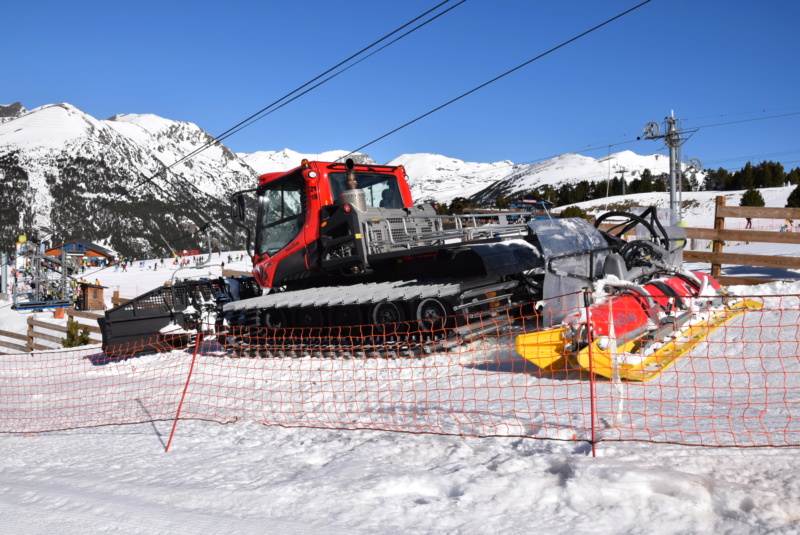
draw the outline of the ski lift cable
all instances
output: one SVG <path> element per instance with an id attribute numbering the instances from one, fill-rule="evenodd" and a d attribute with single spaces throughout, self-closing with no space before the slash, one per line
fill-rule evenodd
<path id="1" fill-rule="evenodd" d="M 373 43 L 367 47 L 306 83 L 219 135 L 214 140 L 201 146 L 164 168 L 159 172 L 136 185 L 131 189 L 135 189 L 147 182 L 153 180 L 163 173 L 165 180 L 169 181 L 168 172 L 171 168 L 191 158 L 243 129 L 315 89 L 370 57 L 459 6 L 468 0 L 463 0 L 430 18 L 376 50 L 305 90 L 277 106 L 277 104 L 351 60 L 364 52 L 444 5 L 453 0 L 446 0 Z M 226 202 L 208 193 L 203 191 L 182 176 L 177 175 L 181 181 L 197 192 L 221 203 Z M 119 199 L 115 199 L 101 206 L 101 210 Z M 80 222 L 81 218 L 67 227 L 69 228 Z M 218 220 L 226 219 L 231 216 L 223 215 Z"/>
<path id="2" fill-rule="evenodd" d="M 708 128 L 713 127 L 750 122 L 786 117 L 800 115 L 800 112 L 794 112 L 792 113 L 788 113 L 769 116 L 746 119 L 739 120 L 735 121 L 724 122 L 699 126 L 694 128 L 697 130 L 704 128 Z"/>
<path id="3" fill-rule="evenodd" d="M 651 2 L 653 0 L 647 0 L 593 27 L 566 41 L 509 70 L 489 80 L 429 111 L 384 134 L 361 146 L 353 150 L 348 154 L 341 157 L 336 161 L 339 161 L 411 125 L 432 114 L 501 79 L 550 54 L 630 13 Z"/>
<path id="4" fill-rule="evenodd" d="M 280 103 L 340 67 L 417 21 L 438 9 L 453 0 L 445 0 L 437 5 L 364 48 L 312 79 L 283 96 L 217 136 L 210 141 L 194 150 L 167 167 L 168 169 L 191 158 L 236 133 L 272 112 L 316 88 L 360 62 L 365 58 L 358 61 L 292 98 L 286 102 Z M 366 57 L 369 57 L 382 50 L 425 25 L 464 3 L 468 0 L 462 0 L 455 5 L 425 21 Z"/>
<path id="5" fill-rule="evenodd" d="M 209 144 L 213 144 L 232 134 L 237 129 L 260 115 L 292 95 L 300 91 L 345 64 L 407 27 L 424 17 L 438 9 L 453 0 L 444 0 L 444 1 L 387 34 L 371 44 L 367 46 L 300 86 L 285 95 L 247 118 L 241 121 L 218 136 L 216 136 L 215 141 Z M 464 3 L 467 0 L 461 0 L 458 4 L 435 16 L 413 30 L 396 39 L 389 44 L 393 43 L 430 21 L 434 20 L 443 14 Z"/>
<path id="6" fill-rule="evenodd" d="M 235 127 L 216 139 L 221 141 L 274 112 L 336 77 L 376 54 L 429 23 L 466 2 L 468 0 L 461 0 L 461 1 L 415 27 L 386 44 L 329 76 L 311 87 L 269 110 L 265 109 Z M 330 73 L 333 69 L 331 69 L 324 74 Z M 307 84 L 295 91 L 307 86 Z M 336 66 L 341 66 L 344 62 Z M 285 98 L 293 93 L 289 93 Z M 321 78 L 319 77 L 311 82 Z"/>
<path id="7" fill-rule="evenodd" d="M 162 174 L 166 175 L 167 171 L 175 166 L 188 160 L 212 146 L 219 144 L 222 139 L 226 138 L 252 123 L 257 117 L 284 100 L 338 68 L 428 15 L 453 0 L 444 0 L 425 12 L 380 38 L 344 60 L 260 110 L 254 114 L 230 128 L 211 141 L 204 144 L 153 174 L 141 180 L 129 188 L 123 188 L 124 192 L 112 199 L 102 204 L 94 210 L 67 224 L 64 228 L 50 233 L 45 238 L 74 227 L 92 215 L 106 208 L 112 204 L 130 195 L 131 192 L 152 181 Z M 422 26 L 466 2 L 466 0 L 462 0 L 455 5 L 421 24 L 417 27 L 390 43 L 390 45 Z M 322 84 L 316 84 L 315 88 Z"/>
<path id="8" fill-rule="evenodd" d="M 341 66 L 386 38 L 438 8 L 447 2 L 442 3 L 381 39 L 322 74 L 279 99 L 255 114 L 246 119 L 215 138 L 215 141 L 200 147 L 172 165 L 176 165 L 182 161 L 198 154 L 210 146 L 224 140 L 310 92 L 362 62 L 436 19 L 454 9 L 468 0 L 462 0 L 456 4 L 428 19 L 369 54 L 348 65 L 331 75 L 290 98 L 288 97 Z M 225 202 L 209 194 L 202 191 L 183 177 L 179 176 L 181 180 L 196 191 L 222 203 Z M 281 103 L 280 101 L 289 98 Z"/>

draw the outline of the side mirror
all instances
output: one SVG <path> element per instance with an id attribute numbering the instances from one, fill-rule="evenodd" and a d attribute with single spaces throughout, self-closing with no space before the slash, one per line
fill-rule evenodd
<path id="1" fill-rule="evenodd" d="M 246 208 L 246 204 L 244 195 L 241 192 L 234 197 L 235 206 L 234 204 L 234 217 L 241 221 L 245 221 Z"/>

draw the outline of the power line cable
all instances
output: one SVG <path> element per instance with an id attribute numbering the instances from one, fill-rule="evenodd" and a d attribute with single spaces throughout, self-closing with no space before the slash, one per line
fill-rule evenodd
<path id="1" fill-rule="evenodd" d="M 403 129 L 436 112 L 489 85 L 505 77 L 539 59 L 581 38 L 653 1 L 651 0 L 645 0 L 645 1 L 566 41 L 527 61 L 497 76 L 425 113 L 355 149 L 346 155 L 341 157 L 337 161 L 358 152 L 371 145 Z"/>
<path id="2" fill-rule="evenodd" d="M 789 113 L 769 116 L 765 117 L 760 117 L 727 122 L 715 123 L 714 124 L 702 125 L 694 128 L 697 130 L 704 128 L 708 128 L 727 125 L 758 121 L 777 118 L 800 115 L 800 112 L 792 112 L 794 113 Z"/>
<path id="3" fill-rule="evenodd" d="M 786 108 L 780 108 L 772 110 L 762 109 L 756 111 L 748 112 L 744 112 L 722 113 L 714 115 L 710 115 L 694 117 L 688 117 L 683 120 L 689 121 L 701 119 L 717 118 L 722 117 L 728 117 L 740 115 L 749 115 L 757 113 L 762 113 L 783 111 L 790 110 L 797 110 L 797 107 L 788 107 Z"/>
<path id="4" fill-rule="evenodd" d="M 67 224 L 66 227 L 50 233 L 45 238 L 52 236 L 57 232 L 64 232 L 74 227 L 91 216 L 113 204 L 145 184 L 151 182 L 161 174 L 166 175 L 167 171 L 193 157 L 237 132 L 259 119 L 262 114 L 274 107 L 279 103 L 372 48 L 433 12 L 453 0 L 445 0 L 360 50 L 337 64 L 238 123 L 210 141 L 204 144 L 148 177 L 140 181 L 130 188 L 123 188 L 124 193 L 102 204 L 94 210 L 86 213 L 81 217 Z M 438 14 L 379 49 L 382 50 L 442 15 L 463 4 L 467 0 L 462 0 L 443 12 Z M 340 72 L 318 84 L 303 93 L 304 94 L 328 81 Z M 217 202 L 223 202 L 217 198 Z"/>
<path id="5" fill-rule="evenodd" d="M 252 116 L 248 120 L 241 122 L 235 130 L 231 129 L 222 137 L 216 138 L 222 140 L 265 117 L 320 86 L 343 73 L 417 30 L 466 2 L 468 0 L 462 0 L 442 12 L 427 20 L 376 50 L 345 67 L 339 71 L 324 79 L 288 100 L 274 107 L 267 112 L 267 108 Z M 310 84 L 310 82 L 283 97 L 286 98 L 295 92 Z M 311 82 L 320 78 L 325 74 L 332 72 L 333 68 Z M 272 104 L 275 106 L 280 100 Z M 340 66 L 346 62 L 341 62 Z"/>

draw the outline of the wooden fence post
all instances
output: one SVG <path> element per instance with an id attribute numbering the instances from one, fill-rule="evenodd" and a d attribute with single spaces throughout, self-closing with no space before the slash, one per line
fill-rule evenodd
<path id="1" fill-rule="evenodd" d="M 712 251 L 715 255 L 711 265 L 711 276 L 717 280 L 721 274 L 721 264 L 716 262 L 716 254 L 722 253 L 724 242 L 716 240 L 712 242 Z M 714 230 L 720 230 L 724 229 L 724 217 L 720 217 L 719 214 L 720 208 L 726 206 L 726 196 L 717 196 L 716 201 L 714 225 Z"/>
<path id="2" fill-rule="evenodd" d="M 27 326 L 28 324 L 27 333 L 28 338 L 27 342 L 28 352 L 33 352 L 35 344 L 35 331 L 32 322 L 33 317 L 29 316 L 27 319 Z"/>

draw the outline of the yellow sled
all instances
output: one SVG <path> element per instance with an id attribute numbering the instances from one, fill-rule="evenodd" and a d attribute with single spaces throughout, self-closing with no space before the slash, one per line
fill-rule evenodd
<path id="1" fill-rule="evenodd" d="M 566 327 L 521 335 L 516 338 L 516 349 L 519 354 L 529 361 L 533 363 L 543 370 L 554 370 L 561 369 L 566 362 L 565 359 L 567 339 L 565 337 Z"/>
<path id="2" fill-rule="evenodd" d="M 598 339 L 577 354 L 574 361 L 577 366 L 608 378 L 612 378 L 615 367 L 618 372 L 619 378 L 636 381 L 650 381 L 671 365 L 726 322 L 742 314 L 747 310 L 762 309 L 762 303 L 749 300 L 743 300 L 726 309 L 720 311 L 705 320 L 688 326 L 686 330 L 648 355 L 641 354 L 647 344 L 652 341 L 644 337 L 627 341 L 619 341 L 615 352 L 606 338 Z"/>

